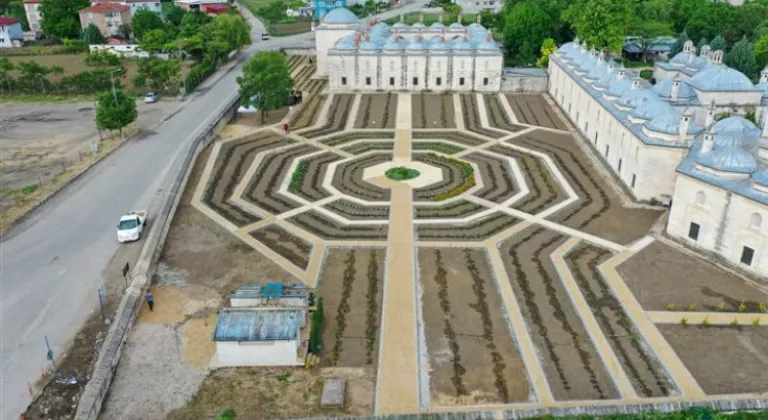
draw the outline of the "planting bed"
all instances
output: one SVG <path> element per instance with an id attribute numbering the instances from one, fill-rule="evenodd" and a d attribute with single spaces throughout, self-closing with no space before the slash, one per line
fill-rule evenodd
<path id="1" fill-rule="evenodd" d="M 408 180 L 413 179 L 419 176 L 420 172 L 414 169 L 403 166 L 400 167 L 395 167 L 390 169 L 385 172 L 385 176 L 390 179 L 398 181 L 401 180 Z"/>
<path id="2" fill-rule="evenodd" d="M 385 128 L 394 129 L 397 112 L 397 94 L 388 93 L 386 94 L 363 94 L 361 98 L 360 106 L 357 113 L 357 117 L 354 124 L 354 128 Z"/>
<path id="3" fill-rule="evenodd" d="M 738 327 L 724 326 L 705 326 L 656 325 L 699 384 L 707 394 L 768 393 L 768 327 L 764 326 L 757 327 L 749 326 Z"/>
<path id="4" fill-rule="evenodd" d="M 304 86 L 304 89 L 312 95 L 318 95 L 325 90 L 325 88 L 327 85 L 327 79 L 309 79 Z"/>
<path id="5" fill-rule="evenodd" d="M 385 220 L 389 218 L 389 207 L 385 206 L 367 206 L 351 201 L 343 199 L 339 199 L 330 203 L 323 207 L 351 220 Z"/>
<path id="6" fill-rule="evenodd" d="M 419 282 L 423 291 L 421 303 L 430 369 L 430 388 L 432 404 L 443 405 L 516 402 L 529 400 L 529 388 L 524 365 L 512 338 L 501 299 L 491 272 L 484 249 L 432 248 L 420 248 L 418 252 Z"/>
<path id="7" fill-rule="evenodd" d="M 249 233 L 254 238 L 295 265 L 303 270 L 307 268 L 312 249 L 312 245 L 304 240 L 293 235 L 281 227 L 275 224 L 272 224 L 268 226 Z"/>
<path id="8" fill-rule="evenodd" d="M 526 153 L 523 153 L 509 147 L 499 146 L 492 146 L 489 150 L 495 153 L 516 159 L 530 191 L 524 198 L 514 204 L 513 208 L 529 213 L 535 214 L 555 205 L 566 198 L 565 194 L 561 191 L 559 186 L 548 167 L 543 160 Z"/>
<path id="9" fill-rule="evenodd" d="M 394 131 L 371 131 L 369 132 L 359 132 L 347 133 L 340 135 L 330 137 L 320 140 L 320 142 L 329 146 L 338 146 L 347 143 L 363 139 L 394 139 Z"/>
<path id="10" fill-rule="evenodd" d="M 459 131 L 413 131 L 412 136 L 413 140 L 424 139 L 430 139 L 428 140 L 439 139 L 446 140 L 469 146 L 476 146 L 481 145 L 487 142 L 487 140 Z"/>
<path id="11" fill-rule="evenodd" d="M 290 123 L 292 130 L 298 130 L 313 126 L 315 124 L 327 97 L 324 95 L 314 95 L 304 101 L 304 102 L 296 113 L 291 119 Z"/>
<path id="12" fill-rule="evenodd" d="M 544 99 L 542 95 L 531 95 L 509 94 L 506 97 L 510 105 L 518 120 L 527 124 L 563 130 L 567 130 L 566 124 L 557 116 L 555 112 Z"/>
<path id="13" fill-rule="evenodd" d="M 418 240 L 425 241 L 481 241 L 485 240 L 517 223 L 519 221 L 511 216 L 500 212 L 496 212 L 482 218 L 462 224 L 422 224 L 416 225 L 416 232 Z"/>
<path id="14" fill-rule="evenodd" d="M 471 167 L 465 162 L 450 158 L 443 157 L 432 153 L 414 153 L 412 157 L 414 161 L 422 162 L 442 169 L 443 176 L 441 181 L 422 188 L 413 189 L 414 196 L 416 201 L 440 201 L 461 193 L 474 186 L 475 182 Z"/>
<path id="15" fill-rule="evenodd" d="M 460 97 L 465 129 L 472 132 L 491 138 L 500 138 L 506 135 L 506 133 L 482 127 L 480 119 L 476 96 L 475 94 L 461 94 Z"/>
<path id="16" fill-rule="evenodd" d="M 390 195 L 390 191 L 376 186 L 367 182 L 362 179 L 364 169 L 386 161 L 390 161 L 393 156 L 389 153 L 375 153 L 339 164 L 335 171 L 332 183 L 339 191 L 345 194 L 369 201 L 389 201 Z"/>
<path id="17" fill-rule="evenodd" d="M 412 94 L 412 128 L 456 128 L 455 119 L 455 113 L 453 101 L 453 96 L 450 94 Z"/>
<path id="18" fill-rule="evenodd" d="M 351 249 L 333 248 L 328 250 L 324 263 L 318 286 L 318 292 L 324 301 L 324 318 L 322 340 L 321 365 L 326 366 L 338 366 L 353 367 L 376 366 L 379 344 L 378 339 L 381 320 L 382 295 L 386 252 L 385 248 L 363 248 Z"/>
<path id="19" fill-rule="evenodd" d="M 326 152 L 304 159 L 306 166 L 306 173 L 300 182 L 296 185 L 296 189 L 291 192 L 300 196 L 310 201 L 316 201 L 330 196 L 331 194 L 325 190 L 322 184 L 329 165 L 342 157 L 332 152 Z"/>
<path id="20" fill-rule="evenodd" d="M 438 206 L 419 206 L 415 207 L 415 218 L 420 219 L 458 218 L 462 218 L 487 209 L 483 206 L 466 200 L 459 200 Z"/>
<path id="21" fill-rule="evenodd" d="M 549 154 L 557 166 L 579 197 L 578 201 L 551 216 L 551 219 L 577 229 L 623 244 L 628 244 L 647 234 L 650 228 L 659 216 L 661 211 L 646 209 L 624 208 L 618 195 L 596 171 L 591 162 L 576 143 L 571 135 L 536 130 L 523 136 L 512 139 L 508 142 Z"/>
<path id="22" fill-rule="evenodd" d="M 645 310 L 666 311 L 670 304 L 675 305 L 675 310 L 684 311 L 692 304 L 696 304 L 696 309 L 700 311 L 737 311 L 742 301 L 746 307 L 746 312 L 759 312 L 761 302 L 768 304 L 768 294 L 762 289 L 720 268 L 703 258 L 690 255 L 657 240 L 639 252 L 618 267 L 618 272 Z"/>
<path id="23" fill-rule="evenodd" d="M 291 74 L 295 70 L 301 65 L 305 64 L 307 56 L 297 55 L 287 55 L 286 58 L 286 62 L 288 69 Z"/>
<path id="24" fill-rule="evenodd" d="M 307 138 L 315 138 L 334 133 L 343 130 L 350 114 L 355 95 L 349 94 L 335 94 L 328 113 L 327 120 L 320 128 L 303 131 L 300 135 Z"/>
<path id="25" fill-rule="evenodd" d="M 526 128 L 523 126 L 515 124 L 511 121 L 510 117 L 506 112 L 497 94 L 491 94 L 487 95 L 483 95 L 490 126 L 512 132 L 516 132 Z"/>
<path id="26" fill-rule="evenodd" d="M 458 146 L 448 143 L 437 141 L 412 141 L 412 150 L 417 151 L 431 151 L 436 152 L 447 155 L 451 155 L 466 150 L 462 147 Z"/>
<path id="27" fill-rule="evenodd" d="M 631 321 L 627 316 L 620 303 L 614 296 L 597 269 L 598 265 L 604 262 L 612 256 L 611 252 L 591 245 L 580 245 L 564 257 L 570 270 L 608 342 L 611 346 L 638 395 L 644 397 L 669 396 L 674 388 L 667 378 L 663 367 L 659 366 L 654 355 L 647 352 Z"/>
<path id="28" fill-rule="evenodd" d="M 310 64 L 305 62 L 302 67 L 294 76 L 294 85 L 297 89 L 302 90 L 306 90 L 308 84 L 310 83 L 312 75 L 316 72 L 316 64 Z"/>
<path id="29" fill-rule="evenodd" d="M 394 142 L 390 141 L 385 141 L 381 142 L 366 142 L 360 143 L 346 147 L 341 149 L 345 151 L 354 154 L 362 154 L 369 151 L 376 150 L 392 151 L 394 148 Z"/>
<path id="30" fill-rule="evenodd" d="M 614 399 L 618 397 L 612 382 L 602 363 L 550 259 L 550 254 L 568 238 L 539 227 L 533 227 L 524 230 L 502 244 L 500 248 L 505 267 L 535 345 L 553 395 L 558 400 Z"/>
<path id="31" fill-rule="evenodd" d="M 474 163 L 478 166 L 480 174 L 479 175 L 483 181 L 483 187 L 474 193 L 475 196 L 497 203 L 501 203 L 513 196 L 517 191 L 512 170 L 508 163 L 498 157 L 482 153 L 474 153 L 463 156 L 463 158 Z"/>
<path id="32" fill-rule="evenodd" d="M 288 221 L 314 235 L 326 240 L 382 240 L 386 239 L 388 231 L 388 225 L 344 225 L 314 210 L 310 210 L 288 219 Z"/>
<path id="33" fill-rule="evenodd" d="M 297 203 L 281 195 L 278 190 L 284 176 L 290 176 L 288 169 L 292 161 L 298 157 L 320 150 L 313 146 L 305 145 L 300 145 L 292 148 L 271 153 L 264 157 L 244 193 L 244 199 L 272 214 L 279 214 L 300 207 Z"/>
<path id="34" fill-rule="evenodd" d="M 203 202 L 220 215 L 239 227 L 258 221 L 260 218 L 228 202 L 236 186 L 242 179 L 252 162 L 256 154 L 265 150 L 277 147 L 285 146 L 293 142 L 289 139 L 281 137 L 273 132 L 269 131 L 263 131 L 243 139 L 229 142 L 223 144 L 218 155 L 212 172 L 213 176 L 210 180 L 203 195 Z"/>

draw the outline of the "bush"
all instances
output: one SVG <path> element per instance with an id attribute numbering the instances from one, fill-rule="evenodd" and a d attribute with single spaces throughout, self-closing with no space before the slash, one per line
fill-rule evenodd
<path id="1" fill-rule="evenodd" d="M 225 408 L 219 415 L 216 420 L 235 420 L 236 418 L 236 413 L 234 409 L 232 408 Z"/>
<path id="2" fill-rule="evenodd" d="M 323 326 L 324 310 L 323 298 L 319 297 L 317 303 L 317 305 L 311 319 L 309 346 L 309 351 L 315 354 L 319 354 L 321 348 L 320 340 Z"/>
<path id="3" fill-rule="evenodd" d="M 202 83 L 208 77 L 215 71 L 215 63 L 209 59 L 205 58 L 194 66 L 190 71 L 185 80 L 186 93 L 189 93 Z"/>
<path id="4" fill-rule="evenodd" d="M 85 59 L 85 64 L 89 66 L 95 67 L 108 66 L 116 66 L 120 65 L 122 61 L 122 57 L 110 53 L 106 51 L 94 51 L 87 55 Z"/>

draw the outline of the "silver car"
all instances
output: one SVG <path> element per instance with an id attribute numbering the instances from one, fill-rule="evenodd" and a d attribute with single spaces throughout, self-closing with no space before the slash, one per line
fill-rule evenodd
<path id="1" fill-rule="evenodd" d="M 158 94 L 153 92 L 149 92 L 151 93 L 147 93 L 144 97 L 144 103 L 149 104 L 157 102 L 160 98 Z"/>

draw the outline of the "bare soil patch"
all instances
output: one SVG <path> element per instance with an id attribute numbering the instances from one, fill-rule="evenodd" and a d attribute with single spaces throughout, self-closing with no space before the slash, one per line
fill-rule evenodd
<path id="1" fill-rule="evenodd" d="M 549 168 L 542 160 L 527 153 L 523 153 L 509 147 L 499 146 L 494 146 L 488 149 L 498 154 L 514 158 L 517 160 L 526 183 L 530 190 L 528 194 L 511 207 L 528 213 L 535 214 L 545 210 L 550 207 L 555 205 L 566 198 L 564 193 L 552 174 Z"/>
<path id="2" fill-rule="evenodd" d="M 656 325 L 699 384 L 707 394 L 762 393 L 768 391 L 768 327 L 692 326 L 668 325 Z"/>
<path id="3" fill-rule="evenodd" d="M 483 182 L 483 187 L 474 193 L 475 196 L 497 203 L 501 203 L 512 197 L 518 191 L 512 171 L 508 163 L 495 156 L 483 153 L 472 153 L 462 157 L 467 160 L 474 163 L 478 166 L 480 174 L 479 175 Z"/>
<path id="4" fill-rule="evenodd" d="M 645 310 L 668 311 L 668 305 L 673 304 L 676 310 L 684 311 L 694 303 L 699 311 L 738 311 L 739 306 L 743 301 L 747 312 L 758 312 L 761 302 L 768 304 L 768 294 L 764 288 L 748 282 L 720 268 L 703 258 L 693 256 L 661 242 L 655 241 L 618 267 L 618 272 Z"/>
<path id="5" fill-rule="evenodd" d="M 567 125 L 559 118 L 555 112 L 541 95 L 530 95 L 510 94 L 505 96 L 518 120 L 527 124 L 563 130 L 567 130 Z"/>
<path id="6" fill-rule="evenodd" d="M 358 110 L 357 117 L 354 126 L 356 128 L 385 128 L 394 129 L 397 112 L 397 94 L 388 93 L 386 94 L 363 94 L 361 98 L 360 108 Z"/>
<path id="7" fill-rule="evenodd" d="M 412 157 L 414 161 L 419 161 L 442 169 L 442 181 L 419 188 L 413 190 L 414 199 L 418 201 L 434 201 L 440 194 L 445 195 L 470 182 L 470 180 L 465 168 L 468 164 L 459 160 L 444 157 L 431 153 L 414 153 Z M 471 181 L 474 184 L 474 178 Z"/>
<path id="8" fill-rule="evenodd" d="M 413 139 L 423 139 L 446 140 L 469 146 L 475 146 L 483 144 L 487 142 L 487 140 L 459 131 L 413 131 L 412 136 Z"/>
<path id="9" fill-rule="evenodd" d="M 343 130 L 350 114 L 355 95 L 347 94 L 337 94 L 333 96 L 333 101 L 329 110 L 327 121 L 320 127 L 316 129 L 310 130 L 300 133 L 303 137 L 312 138 L 319 137 Z"/>
<path id="10" fill-rule="evenodd" d="M 612 382 L 585 329 L 550 259 L 550 254 L 565 241 L 566 237 L 539 227 L 531 227 L 519 233 L 502 244 L 500 249 L 508 275 L 542 363 L 549 385 L 556 400 L 614 399 L 618 397 Z"/>
<path id="11" fill-rule="evenodd" d="M 340 199 L 323 206 L 327 209 L 333 211 L 350 220 L 387 220 L 389 217 L 389 207 L 385 206 L 365 206 L 349 200 Z"/>
<path id="12" fill-rule="evenodd" d="M 447 223 L 433 224 L 422 224 L 416 225 L 416 233 L 418 240 L 427 241 L 427 240 L 438 241 L 483 241 L 500 232 L 512 226 L 519 221 L 515 218 L 502 212 L 494 212 L 485 217 L 460 224 L 451 224 Z"/>
<path id="13" fill-rule="evenodd" d="M 243 197 L 247 200 L 266 211 L 273 214 L 279 214 L 290 210 L 299 207 L 299 204 L 279 193 L 278 190 L 284 177 L 291 176 L 288 169 L 292 161 L 298 157 L 318 151 L 316 147 L 308 145 L 299 145 L 285 150 L 272 152 L 264 157 L 249 184 L 246 188 Z"/>
<path id="14" fill-rule="evenodd" d="M 514 344 L 496 285 L 490 270 L 485 251 L 481 249 L 433 248 L 420 248 L 418 252 L 424 326 L 430 362 L 430 389 L 433 402 L 441 405 L 493 403 L 501 403 L 527 400 L 529 396 L 529 386 L 523 362 Z"/>
<path id="15" fill-rule="evenodd" d="M 365 168 L 387 161 L 391 160 L 393 154 L 389 153 L 375 153 L 350 161 L 344 162 L 337 166 L 332 183 L 340 192 L 368 201 L 388 201 L 390 198 L 390 191 L 376 186 L 363 180 L 363 173 Z"/>
<path id="16" fill-rule="evenodd" d="M 491 94 L 487 95 L 483 95 L 490 125 L 496 128 L 512 132 L 518 132 L 526 127 L 513 123 L 510 117 L 506 112 L 497 94 Z"/>
<path id="17" fill-rule="evenodd" d="M 645 236 L 662 212 L 656 210 L 624 207 L 618 194 L 597 171 L 570 134 L 561 134 L 537 130 L 525 135 L 512 139 L 512 143 L 549 154 L 578 196 L 579 200 L 562 210 L 549 217 L 570 227 L 623 244 L 627 244 Z"/>
<path id="18" fill-rule="evenodd" d="M 379 338 L 379 330 L 381 323 L 381 308 L 386 252 L 385 248 L 360 248 L 350 249 L 334 248 L 327 252 L 318 286 L 318 293 L 324 299 L 325 315 L 322 338 L 321 366 L 365 367 L 376 368 L 378 358 Z"/>
<path id="19" fill-rule="evenodd" d="M 312 249 L 312 244 L 300 238 L 293 235 L 281 227 L 275 224 L 272 224 L 266 227 L 249 233 L 251 236 L 301 269 L 305 270 L 309 264 L 309 260 Z"/>
<path id="20" fill-rule="evenodd" d="M 294 130 L 298 130 L 313 126 L 316 122 L 320 112 L 327 98 L 325 95 L 315 95 L 310 98 L 306 99 L 299 110 L 293 115 L 290 121 L 290 125 Z"/>
<path id="21" fill-rule="evenodd" d="M 392 151 L 394 148 L 394 142 L 388 141 L 380 141 L 376 142 L 368 142 L 360 143 L 343 148 L 344 151 L 354 154 L 361 154 L 370 151 L 374 150 L 385 151 Z"/>
<path id="22" fill-rule="evenodd" d="M 431 151 L 441 153 L 446 155 L 450 155 L 455 154 L 464 150 L 464 148 L 450 143 L 438 141 L 412 141 L 412 150 L 417 151 Z"/>
<path id="23" fill-rule="evenodd" d="M 288 221 L 323 239 L 330 240 L 382 240 L 386 239 L 388 232 L 388 225 L 348 225 L 342 224 L 314 210 L 310 210 L 288 219 Z"/>
<path id="24" fill-rule="evenodd" d="M 499 131 L 482 127 L 477 101 L 476 94 L 461 94 L 460 97 L 462 109 L 462 114 L 464 121 L 464 125 L 466 129 L 477 134 L 492 138 L 500 138 L 506 135 L 506 133 Z"/>
<path id="25" fill-rule="evenodd" d="M 455 119 L 455 113 L 452 94 L 426 94 L 422 93 L 412 95 L 412 128 L 456 128 Z"/>
<path id="26" fill-rule="evenodd" d="M 460 200 L 437 206 L 416 206 L 415 219 L 456 218 L 462 218 L 477 213 L 486 209 L 484 206 L 465 200 Z"/>
<path id="27" fill-rule="evenodd" d="M 249 420 L 283 418 L 307 418 L 311 417 L 326 418 L 342 416 L 364 416 L 373 414 L 373 403 L 375 391 L 375 372 L 365 368 L 328 368 L 307 370 L 302 368 L 229 368 L 213 371 L 203 382 L 196 396 L 184 407 L 173 411 L 167 416 L 167 420 L 196 420 L 214 418 L 220 414 L 225 407 L 234 408 L 238 419 Z M 320 399 L 324 382 L 326 378 L 346 378 L 346 396 L 344 408 L 329 409 L 320 407 Z"/>
<path id="28" fill-rule="evenodd" d="M 634 326 L 623 309 L 620 302 L 616 299 L 596 267 L 611 257 L 612 252 L 590 245 L 581 245 L 565 256 L 565 260 L 603 333 L 620 362 L 623 369 L 628 376 L 637 394 L 646 397 L 669 396 L 675 388 L 672 382 L 668 380 L 663 367 L 659 366 L 654 355 L 649 353 L 647 346 L 644 346 Z"/>
<path id="29" fill-rule="evenodd" d="M 366 139 L 394 139 L 394 131 L 366 131 L 364 132 L 359 131 L 355 132 L 350 132 L 335 136 L 333 136 L 320 140 L 321 143 L 331 146 L 337 146 L 359 140 Z"/>
<path id="30" fill-rule="evenodd" d="M 342 157 L 332 152 L 326 152 L 304 159 L 306 166 L 306 173 L 296 188 L 293 192 L 301 196 L 309 201 L 318 201 L 331 195 L 322 185 L 329 166 L 331 163 L 341 159 Z"/>

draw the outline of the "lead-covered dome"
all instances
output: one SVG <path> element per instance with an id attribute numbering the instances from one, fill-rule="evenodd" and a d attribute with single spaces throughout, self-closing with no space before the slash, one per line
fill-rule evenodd
<path id="1" fill-rule="evenodd" d="M 682 117 L 678 112 L 673 110 L 674 111 L 659 115 L 644 124 L 644 127 L 652 131 L 663 134 L 671 135 L 675 135 L 679 133 L 679 129 Z M 687 133 L 685 134 L 694 135 L 704 130 L 702 127 L 692 122 L 688 126 Z"/>
<path id="2" fill-rule="evenodd" d="M 695 74 L 688 82 L 697 89 L 705 91 L 725 91 L 729 92 L 740 91 L 752 91 L 756 89 L 747 76 L 740 72 L 723 65 L 713 65 Z"/>
<path id="3" fill-rule="evenodd" d="M 633 89 L 630 89 L 623 94 L 617 101 L 618 105 L 625 107 L 632 108 L 636 107 L 644 102 L 654 100 L 659 100 L 658 96 L 650 90 L 643 88 L 637 88 Z"/>
<path id="4" fill-rule="evenodd" d="M 758 140 L 761 136 L 761 131 L 759 127 L 752 122 L 741 116 L 736 115 L 725 118 L 719 121 L 712 126 L 711 131 L 716 134 L 723 134 L 727 132 L 738 132 L 742 133 L 745 139 L 751 141 Z"/>
<path id="5" fill-rule="evenodd" d="M 660 81 L 652 87 L 652 91 L 661 97 L 667 98 L 671 98 L 672 94 L 672 90 L 675 82 L 673 79 L 667 79 Z M 677 95 L 678 99 L 687 99 L 692 98 L 696 95 L 693 89 L 687 82 L 679 81 L 679 85 Z"/>
<path id="6" fill-rule="evenodd" d="M 768 187 L 768 169 L 765 169 L 752 174 L 752 181 L 757 184 Z"/>
<path id="7" fill-rule="evenodd" d="M 327 13 L 322 19 L 322 23 L 329 24 L 346 24 L 357 23 L 358 21 L 357 17 L 349 9 L 342 7 L 336 8 Z"/>
<path id="8" fill-rule="evenodd" d="M 675 112 L 671 105 L 667 102 L 657 99 L 649 99 L 637 105 L 629 114 L 633 117 L 645 120 L 652 120 L 657 117 L 667 114 Z"/>
<path id="9" fill-rule="evenodd" d="M 631 89 L 632 84 L 631 80 L 625 78 L 615 83 L 610 86 L 606 93 L 611 96 L 616 97 L 620 97 L 626 92 Z"/>
<path id="10" fill-rule="evenodd" d="M 757 171 L 757 162 L 753 154 L 746 150 L 736 147 L 713 149 L 712 151 L 701 155 L 698 160 L 700 164 L 719 171 L 739 173 L 751 173 Z"/>

